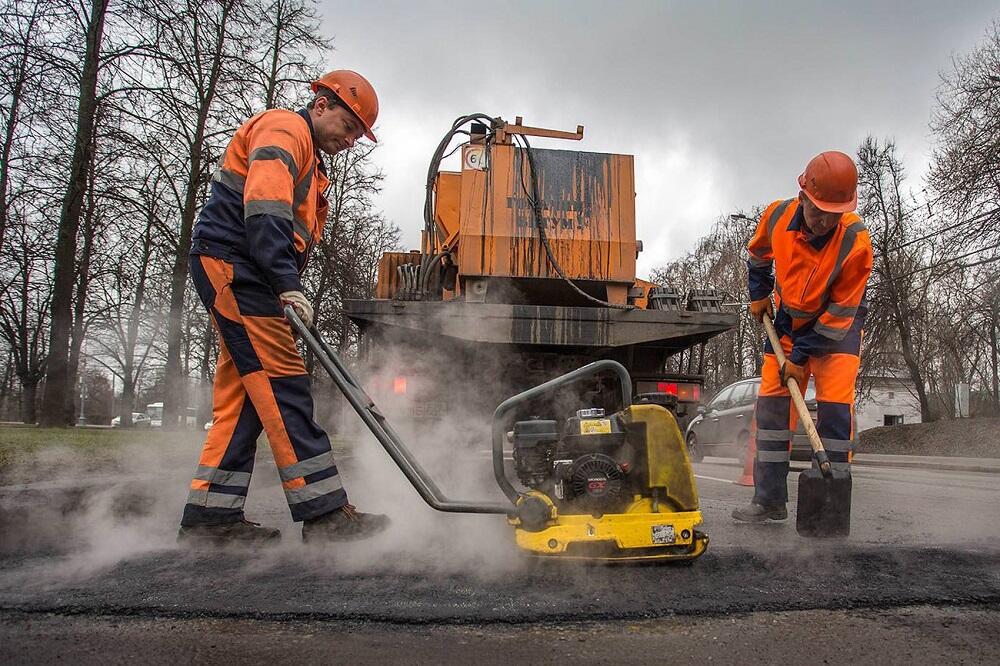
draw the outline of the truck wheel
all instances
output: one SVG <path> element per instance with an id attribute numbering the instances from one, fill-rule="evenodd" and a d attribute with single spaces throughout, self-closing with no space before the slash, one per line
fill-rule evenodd
<path id="1" fill-rule="evenodd" d="M 704 454 L 698 444 L 696 434 L 692 432 L 687 435 L 687 448 L 689 459 L 693 462 L 700 462 L 704 459 Z"/>

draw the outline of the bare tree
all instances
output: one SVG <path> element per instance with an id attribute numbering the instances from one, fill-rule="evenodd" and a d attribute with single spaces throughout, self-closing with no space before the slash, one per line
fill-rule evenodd
<path id="1" fill-rule="evenodd" d="M 950 69 L 942 74 L 931 124 L 936 144 L 928 180 L 945 219 L 936 226 L 943 242 L 950 248 L 953 261 L 942 268 L 950 273 L 951 301 L 962 301 L 961 321 L 970 322 L 970 335 L 977 341 L 970 350 L 983 350 L 982 362 L 970 362 L 970 381 L 975 379 L 989 395 L 993 413 L 1000 415 L 1000 372 L 998 368 L 1000 325 L 998 310 L 996 269 L 1000 247 L 1000 19 L 988 25 L 983 41 L 968 53 L 954 57 Z M 984 367 L 990 368 L 988 376 L 981 374 Z"/>
<path id="2" fill-rule="evenodd" d="M 245 16 L 235 0 L 189 0 L 178 5 L 149 8 L 147 17 L 158 34 L 163 56 L 156 61 L 161 88 L 150 97 L 152 107 L 158 111 L 158 120 L 150 129 L 160 135 L 154 146 L 173 153 L 174 163 L 159 162 L 174 177 L 179 210 L 173 246 L 167 338 L 166 371 L 167 389 L 164 401 L 164 427 L 174 427 L 185 406 L 185 379 L 182 358 L 185 300 L 187 294 L 188 260 L 194 219 L 203 199 L 203 193 L 212 160 L 220 150 L 218 136 L 230 132 L 234 123 L 224 111 L 217 108 L 220 91 L 229 80 L 236 78 L 237 54 L 240 50 L 238 35 L 234 36 Z"/>
<path id="3" fill-rule="evenodd" d="M 5 420 L 13 420 L 9 404 L 12 398 L 16 395 L 14 384 L 14 357 L 13 350 L 5 348 L 0 358 L 3 358 L 5 362 L 0 380 L 0 419 Z"/>
<path id="4" fill-rule="evenodd" d="M 316 316 L 317 326 L 339 347 L 345 350 L 355 342 L 354 330 L 342 308 L 345 299 L 370 297 L 373 292 L 378 263 L 383 252 L 399 249 L 399 229 L 375 210 L 374 200 L 380 191 L 384 174 L 373 166 L 371 160 L 375 145 L 360 145 L 350 150 L 339 153 L 330 160 L 331 183 L 326 195 L 329 200 L 329 211 L 322 240 L 318 244 L 304 278 L 306 289 L 310 293 Z"/>
<path id="5" fill-rule="evenodd" d="M 21 132 L 24 114 L 31 112 L 27 104 L 35 78 L 37 58 L 33 55 L 38 46 L 38 36 L 41 26 L 44 8 L 40 2 L 16 2 L 6 3 L 3 13 L 5 17 L 0 34 L 0 83 L 4 102 L 0 107 L 0 120 L 3 124 L 3 134 L 0 146 L 0 252 L 2 252 L 5 234 L 11 223 L 9 212 L 12 203 L 10 185 L 12 164 L 15 160 L 15 142 Z"/>
<path id="6" fill-rule="evenodd" d="M 930 172 L 930 183 L 956 219 L 969 219 L 970 223 L 952 235 L 954 242 L 961 246 L 994 244 L 1000 240 L 1000 19 L 988 26 L 984 40 L 968 54 L 956 56 L 949 71 L 943 73 L 931 124 L 937 144 Z"/>
<path id="7" fill-rule="evenodd" d="M 304 84 L 308 82 L 309 75 L 316 73 L 321 64 L 321 55 L 331 49 L 331 41 L 320 36 L 320 22 L 314 0 L 271 0 L 262 2 L 250 9 L 259 28 L 260 44 L 257 56 L 252 59 L 253 71 L 266 109 L 275 108 L 292 100 L 301 99 L 307 89 Z"/>
<path id="8" fill-rule="evenodd" d="M 918 270 L 924 261 L 920 246 L 905 244 L 916 235 L 914 229 L 926 228 L 926 223 L 916 218 L 924 209 L 911 200 L 904 189 L 905 173 L 896 153 L 895 144 L 890 140 L 880 142 L 869 136 L 858 150 L 859 188 L 859 213 L 868 225 L 877 257 L 873 271 L 873 281 L 869 288 L 870 313 L 867 324 L 870 346 L 876 353 L 868 355 L 867 364 L 881 364 L 881 369 L 894 366 L 892 350 L 897 349 L 914 385 L 923 420 L 931 420 L 932 416 L 927 391 L 927 366 L 929 351 L 926 339 L 929 315 L 925 308 L 931 283 L 929 272 Z"/>
<path id="9" fill-rule="evenodd" d="M 740 307 L 741 314 L 736 328 L 707 342 L 703 347 L 686 351 L 668 360 L 667 370 L 674 372 L 693 373 L 704 371 L 706 385 L 710 390 L 760 372 L 760 329 L 750 316 L 747 309 L 739 306 L 748 299 L 747 251 L 746 247 L 755 229 L 763 207 L 757 207 L 749 215 L 741 211 L 722 216 L 715 222 L 709 233 L 698 241 L 694 249 L 685 256 L 670 262 L 652 272 L 652 282 L 674 289 L 683 297 L 693 289 L 715 289 L 730 307 Z"/>
<path id="10" fill-rule="evenodd" d="M 10 276 L 9 288 L 4 290 L 0 302 L 0 333 L 10 349 L 15 373 L 21 386 L 21 421 L 34 424 L 37 420 L 37 388 L 44 375 L 46 354 L 47 310 L 51 295 L 52 276 L 47 272 L 51 259 L 51 246 L 44 238 L 45 229 L 37 229 L 23 216 L 23 208 L 12 215 L 16 223 L 9 229 L 15 235 L 5 256 L 5 274 Z"/>
<path id="11" fill-rule="evenodd" d="M 172 278 L 166 366 L 167 389 L 163 423 L 172 424 L 184 406 L 184 386 L 196 354 L 186 342 L 202 342 L 205 323 L 200 305 L 186 307 L 188 255 L 194 218 L 203 201 L 211 167 L 222 150 L 222 143 L 252 112 L 300 100 L 308 90 L 303 84 L 315 75 L 320 53 L 329 48 L 329 41 L 319 37 L 319 21 L 312 0 L 274 0 L 270 2 L 243 3 L 228 1 L 216 2 L 190 2 L 161 29 L 170 58 L 163 61 L 163 79 L 169 83 L 171 104 L 165 115 L 184 130 L 179 142 L 188 167 L 181 191 L 180 216 Z"/>
<path id="12" fill-rule="evenodd" d="M 73 155 L 70 162 L 68 183 L 63 200 L 56 244 L 51 311 L 51 329 L 41 424 L 51 426 L 68 425 L 71 420 L 69 348 L 78 233 L 85 195 L 86 175 L 92 161 L 93 149 L 94 115 L 97 107 L 97 82 L 105 20 L 110 0 L 91 0 L 88 10 L 75 13 L 86 42 L 79 79 L 79 91 Z"/>
<path id="13" fill-rule="evenodd" d="M 136 406 L 137 389 L 155 346 L 152 340 L 162 333 L 164 319 L 155 315 L 148 295 L 165 290 L 167 257 L 157 254 L 155 236 L 162 223 L 159 218 L 166 208 L 161 200 L 164 176 L 154 173 L 139 176 L 144 165 L 141 156 L 128 161 L 123 173 L 138 174 L 134 179 L 123 178 L 118 184 L 121 197 L 116 210 L 116 223 L 111 225 L 106 234 L 117 241 L 102 254 L 114 269 L 96 272 L 96 333 L 90 336 L 98 351 L 92 357 L 122 382 L 122 396 L 119 412 L 120 422 L 123 427 L 131 426 L 131 415 Z"/>
<path id="14" fill-rule="evenodd" d="M 123 420 L 127 425 L 144 372 L 161 391 L 166 377 L 167 426 L 188 403 L 183 394 L 187 379 L 195 373 L 208 380 L 213 346 L 203 308 L 189 294 L 187 257 L 194 219 L 205 198 L 211 168 L 235 128 L 255 111 L 303 102 L 331 43 L 321 35 L 315 0 L 179 0 L 159 4 L 135 0 L 0 0 L 0 233 L 0 288 L 5 326 L 3 342 L 26 396 L 40 385 L 33 372 L 47 370 L 42 418 L 50 425 L 72 422 L 72 387 L 82 359 L 87 356 L 123 380 Z M 367 293 L 378 254 L 398 241 L 398 231 L 375 212 L 370 197 L 361 204 L 342 196 L 332 231 L 339 260 L 322 278 L 338 296 Z M 51 98 L 76 97 L 76 122 L 51 122 Z M 355 182 L 343 183 L 340 191 L 348 195 L 381 179 L 346 166 Z M 35 243 L 27 256 L 20 246 L 26 237 Z M 60 209 L 58 228 L 47 210 Z M 167 336 L 154 336 L 161 321 Z"/>

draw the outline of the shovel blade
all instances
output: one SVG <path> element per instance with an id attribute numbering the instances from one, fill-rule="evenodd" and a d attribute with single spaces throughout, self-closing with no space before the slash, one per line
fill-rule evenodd
<path id="1" fill-rule="evenodd" d="M 800 473 L 798 479 L 798 498 L 796 528 L 799 535 L 807 537 L 847 537 L 850 532 L 852 477 L 848 470 L 833 470 L 830 477 L 825 477 L 819 469 L 813 468 Z"/>

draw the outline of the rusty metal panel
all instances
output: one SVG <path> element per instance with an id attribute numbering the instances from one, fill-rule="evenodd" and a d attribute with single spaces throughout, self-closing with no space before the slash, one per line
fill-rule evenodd
<path id="1" fill-rule="evenodd" d="M 648 299 L 650 290 L 658 286 L 652 282 L 640 279 L 637 279 L 634 284 L 637 294 L 630 302 L 638 309 L 646 309 L 648 306 Z"/>
<path id="2" fill-rule="evenodd" d="M 554 255 L 569 278 L 631 285 L 635 279 L 636 254 L 633 156 L 560 150 L 533 149 L 540 193 L 542 216 Z M 489 171 L 468 167 L 470 160 L 463 159 L 460 217 L 459 270 L 461 276 L 518 277 L 558 277 L 547 261 L 536 228 L 531 203 L 526 193 L 531 191 L 529 166 L 524 151 L 512 145 L 492 146 Z M 469 146 L 465 150 L 483 150 L 478 146 Z"/>
<path id="3" fill-rule="evenodd" d="M 393 299 L 399 290 L 397 267 L 404 264 L 420 264 L 420 252 L 388 252 L 383 254 L 379 262 L 375 294 L 376 299 Z"/>
<path id="4" fill-rule="evenodd" d="M 440 172 L 435 182 L 435 220 L 437 228 L 438 236 L 435 248 L 439 248 L 451 239 L 458 236 L 459 228 L 459 211 L 462 179 L 461 173 L 453 172 Z"/>

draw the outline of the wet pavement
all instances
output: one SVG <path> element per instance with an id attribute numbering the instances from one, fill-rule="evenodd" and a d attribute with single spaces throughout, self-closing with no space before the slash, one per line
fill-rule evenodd
<path id="1" fill-rule="evenodd" d="M 195 623 L 324 623 L 395 627 L 485 626 L 495 636 L 501 627 L 560 626 L 583 622 L 597 623 L 598 632 L 618 632 L 623 623 L 731 618 L 753 625 L 762 614 L 865 612 L 897 617 L 911 608 L 953 609 L 954 614 L 984 613 L 985 622 L 996 622 L 1000 593 L 1000 488 L 995 475 L 974 472 L 855 466 L 852 535 L 846 540 L 806 540 L 794 533 L 794 515 L 786 523 L 757 526 L 737 525 L 728 516 L 733 506 L 749 500 L 752 490 L 732 484 L 740 468 L 721 459 L 695 465 L 710 546 L 706 555 L 689 565 L 665 564 L 603 566 L 533 559 L 518 552 L 501 517 L 438 514 L 426 508 L 379 451 L 341 456 L 341 465 L 358 508 L 389 512 L 395 520 L 390 531 L 368 542 L 305 547 L 288 517 L 272 462 L 261 453 L 247 508 L 248 518 L 283 527 L 284 537 L 280 546 L 258 551 L 181 549 L 173 540 L 185 491 L 190 451 L 164 451 L 127 471 L 36 480 L 13 478 L 0 488 L 0 611 L 6 636 L 33 625 L 43 635 L 58 617 L 73 618 L 68 627 L 146 622 Z M 448 494 L 460 499 L 496 497 L 483 454 L 468 452 L 428 461 Z M 663 627 L 649 625 L 642 635 L 656 635 Z M 794 472 L 789 485 L 794 505 Z"/>

